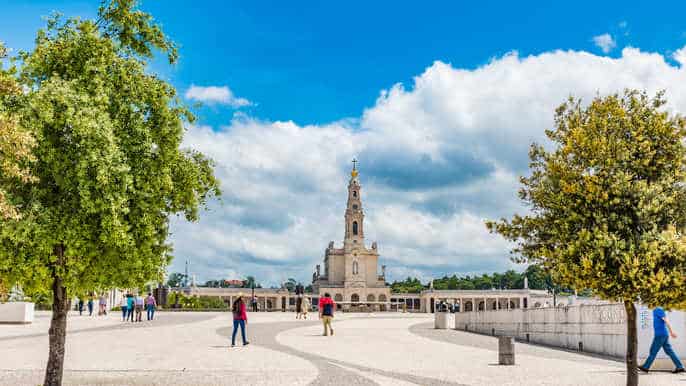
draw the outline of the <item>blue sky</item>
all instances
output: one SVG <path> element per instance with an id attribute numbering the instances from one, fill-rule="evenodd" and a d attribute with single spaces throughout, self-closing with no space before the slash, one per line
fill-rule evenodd
<path id="1" fill-rule="evenodd" d="M 172 68 L 157 60 L 151 68 L 171 81 L 190 103 L 202 100 L 206 105 L 195 110 L 200 120 L 188 130 L 187 144 L 207 152 L 218 161 L 218 173 L 224 184 L 224 205 L 217 205 L 197 224 L 173 223 L 177 257 L 171 270 L 180 270 L 188 258 L 200 280 L 251 274 L 272 285 L 292 276 L 307 281 L 329 240 L 341 241 L 347 169 L 352 156 L 359 158 L 369 237 L 375 237 L 392 278 L 500 271 L 514 266 L 508 261 L 508 244 L 486 233 L 482 220 L 524 211 L 515 198 L 516 177 L 526 171 L 528 143 L 542 139 L 543 130 L 550 127 L 553 108 L 571 93 L 586 98 L 631 87 L 666 90 L 674 111 L 686 111 L 676 84 L 685 80 L 681 62 L 686 58 L 686 25 L 682 17 L 686 8 L 683 3 L 615 2 L 504 2 L 487 6 L 472 2 L 291 2 L 222 2 L 144 1 L 142 8 L 152 13 L 181 48 L 181 62 Z M 56 9 L 67 15 L 94 16 L 98 1 L 7 1 L 0 3 L 0 39 L 14 49 L 29 49 L 42 16 Z"/>

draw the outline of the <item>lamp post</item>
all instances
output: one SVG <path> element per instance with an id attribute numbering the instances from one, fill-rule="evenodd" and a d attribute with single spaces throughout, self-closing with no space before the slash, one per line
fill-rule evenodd
<path id="1" fill-rule="evenodd" d="M 251 283 L 251 289 L 252 295 L 251 300 L 251 304 L 253 307 L 253 311 L 256 311 L 255 308 L 256 301 L 255 296 L 255 282 L 254 279 Z"/>

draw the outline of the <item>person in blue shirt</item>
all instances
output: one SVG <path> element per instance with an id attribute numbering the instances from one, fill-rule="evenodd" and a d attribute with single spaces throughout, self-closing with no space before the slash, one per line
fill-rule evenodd
<path id="1" fill-rule="evenodd" d="M 638 367 L 641 371 L 648 372 L 660 349 L 664 350 L 666 354 L 670 357 L 676 367 L 673 373 L 681 373 L 685 371 L 684 367 L 679 358 L 672 348 L 669 342 L 670 336 L 676 340 L 677 336 L 674 332 L 671 325 L 666 317 L 665 311 L 661 307 L 657 307 L 652 311 L 653 318 L 654 338 L 651 345 L 649 356 L 643 365 Z"/>
<path id="2" fill-rule="evenodd" d="M 127 298 L 127 321 L 129 320 L 134 323 L 134 315 L 135 299 L 133 295 L 128 293 Z"/>

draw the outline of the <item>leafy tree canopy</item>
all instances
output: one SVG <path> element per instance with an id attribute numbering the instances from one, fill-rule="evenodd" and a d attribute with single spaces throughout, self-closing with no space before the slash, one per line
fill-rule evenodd
<path id="1" fill-rule="evenodd" d="M 556 110 L 555 129 L 545 132 L 555 146 L 550 152 L 540 145 L 533 145 L 530 152 L 532 173 L 530 177 L 521 178 L 520 198 L 530 206 L 531 214 L 488 224 L 489 228 L 515 242 L 516 260 L 538 263 L 551 272 L 555 281 L 579 288 L 589 288 L 603 298 L 616 301 L 642 301 L 650 305 L 675 306 L 686 300 L 686 240 L 683 236 L 686 223 L 685 147 L 686 132 L 683 117 L 670 115 L 661 108 L 666 104 L 661 93 L 650 99 L 644 92 L 628 91 L 623 94 L 595 99 L 587 108 L 583 108 L 580 101 L 571 99 Z"/>
<path id="2" fill-rule="evenodd" d="M 470 276 L 471 275 L 460 276 L 455 274 L 451 276 L 445 276 L 441 278 L 434 279 L 433 284 L 435 290 L 480 290 L 501 289 L 520 289 L 524 287 L 524 278 L 528 277 L 528 284 L 530 289 L 548 290 L 550 291 L 554 289 L 558 292 L 573 292 L 573 291 L 554 284 L 549 274 L 545 273 L 543 269 L 538 265 L 533 264 L 528 266 L 524 272 L 519 273 L 513 270 L 509 270 L 503 273 L 486 274 Z M 391 284 L 391 287 L 394 292 L 407 293 L 420 293 L 421 291 L 429 288 L 429 283 L 422 284 L 419 279 L 407 277 L 404 281 L 396 281 Z"/>
<path id="3" fill-rule="evenodd" d="M 639 301 L 650 306 L 681 307 L 686 303 L 686 239 L 684 235 L 686 220 L 686 121 L 680 116 L 667 113 L 662 92 L 651 98 L 644 92 L 627 91 L 622 95 L 598 97 L 586 107 L 572 97 L 555 111 L 555 129 L 545 132 L 553 145 L 550 150 L 535 144 L 530 148 L 531 176 L 521 178 L 520 198 L 530 207 L 530 214 L 486 223 L 489 228 L 515 243 L 515 260 L 539 263 L 552 274 L 554 281 L 578 288 L 588 288 L 602 298 L 623 302 L 627 319 L 627 385 L 637 385 L 637 320 L 635 302 Z"/>
<path id="4" fill-rule="evenodd" d="M 35 159 L 32 154 L 31 150 L 35 142 L 30 133 L 21 127 L 16 113 L 12 111 L 14 106 L 21 97 L 21 88 L 14 75 L 15 68 L 11 67 L 6 70 L 2 68 L 2 62 L 7 56 L 7 51 L 4 44 L 0 41 L 0 220 L 18 219 L 20 215 L 17 201 L 13 204 L 12 196 L 8 197 L 8 192 L 14 185 L 35 182 L 35 178 L 31 175 L 28 164 Z"/>
<path id="5" fill-rule="evenodd" d="M 31 183 L 9 185 L 7 194 L 26 211 L 20 220 L 0 223 L 0 275 L 10 283 L 21 282 L 23 286 L 47 286 L 57 276 L 68 291 L 108 286 L 133 287 L 148 280 L 160 279 L 170 259 L 171 246 L 167 243 L 169 214 L 182 214 L 190 221 L 197 220 L 199 207 L 219 192 L 210 160 L 198 152 L 180 149 L 185 123 L 194 117 L 180 102 L 173 87 L 147 70 L 146 65 L 155 50 L 166 53 L 172 62 L 177 58 L 176 49 L 147 14 L 135 9 L 136 1 L 118 0 L 102 5 L 99 20 L 64 19 L 57 15 L 50 18 L 46 29 L 39 31 L 32 51 L 19 53 L 17 79 L 27 92 L 13 98 L 12 103 L 0 103 L 0 112 L 15 115 L 18 124 L 35 138 L 34 157 L 29 169 L 36 180 Z"/>

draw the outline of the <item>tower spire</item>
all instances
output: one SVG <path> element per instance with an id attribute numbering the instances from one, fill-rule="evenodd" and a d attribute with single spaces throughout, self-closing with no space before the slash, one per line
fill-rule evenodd
<path id="1" fill-rule="evenodd" d="M 358 178 L 358 171 L 356 167 L 357 159 L 353 157 L 353 168 L 351 172 L 351 177 L 348 186 L 348 198 L 345 216 L 346 223 L 345 236 L 345 245 L 350 247 L 354 245 L 359 246 L 364 246 L 364 229 L 363 224 L 364 216 L 361 199 L 360 192 L 361 187 Z"/>

